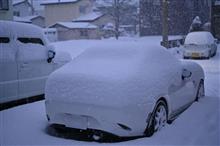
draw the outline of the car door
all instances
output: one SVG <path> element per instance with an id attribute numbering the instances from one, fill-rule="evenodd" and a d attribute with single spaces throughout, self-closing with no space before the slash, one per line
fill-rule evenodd
<path id="1" fill-rule="evenodd" d="M 48 76 L 53 70 L 53 66 L 52 63 L 48 63 L 47 61 L 47 57 L 48 51 L 42 40 L 39 38 L 17 38 L 18 46 L 18 72 L 19 86 L 18 91 L 20 99 L 21 98 L 34 96 L 44 94 L 45 83 Z"/>
<path id="2" fill-rule="evenodd" d="M 182 73 L 182 74 L 181 73 L 177 79 L 176 79 L 175 83 L 172 84 L 169 88 L 169 95 L 171 99 L 172 111 L 175 112 L 179 111 L 179 110 L 183 109 L 192 102 L 195 97 L 193 97 L 195 94 L 195 87 L 193 81 L 190 80 L 191 74 L 189 74 L 189 77 L 183 79 L 182 77 L 183 75 L 184 69 Z M 189 73 L 191 73 L 190 71 Z"/>
<path id="3" fill-rule="evenodd" d="M 0 103 L 1 103 L 13 100 L 17 98 L 18 94 L 18 76 L 17 67 L 16 56 L 17 50 L 14 44 L 12 39 L 8 36 L 0 36 Z"/>

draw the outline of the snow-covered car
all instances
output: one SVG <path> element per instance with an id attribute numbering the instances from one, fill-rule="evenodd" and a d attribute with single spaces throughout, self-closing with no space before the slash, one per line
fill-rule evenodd
<path id="1" fill-rule="evenodd" d="M 68 64 L 52 73 L 49 77 L 46 84 L 45 101 L 47 117 L 50 124 L 60 125 L 67 127 L 85 130 L 93 130 L 104 131 L 119 136 L 131 136 L 144 135 L 151 136 L 156 131 L 160 130 L 167 122 L 171 122 L 179 114 L 194 102 L 204 95 L 204 72 L 201 66 L 194 62 L 186 61 L 177 59 L 169 52 L 163 48 L 158 46 L 150 46 L 138 44 L 134 42 L 126 43 L 122 43 L 107 44 L 93 47 L 88 49 Z"/>
<path id="2" fill-rule="evenodd" d="M 217 51 L 217 41 L 210 32 L 202 31 L 198 32 L 192 32 L 190 33 L 186 36 L 184 45 L 183 50 L 183 54 L 185 59 L 193 58 L 197 59 L 204 58 L 208 59 L 211 57 L 215 56 L 215 55 Z"/>
<path id="3" fill-rule="evenodd" d="M 36 26 L 30 24 L 26 24 L 14 22 L 4 21 L 0 21 L 0 103 L 4 103 L 8 102 L 38 95 L 44 94 L 44 91 L 46 80 L 49 74 L 55 70 L 71 60 L 70 55 L 64 52 L 60 52 L 56 54 L 54 48 L 48 42 L 45 38 L 42 29 Z"/>

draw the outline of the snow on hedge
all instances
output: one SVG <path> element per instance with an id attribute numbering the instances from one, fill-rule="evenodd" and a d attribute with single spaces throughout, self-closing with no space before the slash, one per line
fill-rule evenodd
<path id="1" fill-rule="evenodd" d="M 109 44 L 107 43 L 98 47 L 94 47 L 87 50 L 68 64 L 53 73 L 49 78 L 46 87 L 46 98 L 52 98 L 56 100 L 71 102 L 82 102 L 94 104 L 98 103 L 102 105 L 119 105 L 132 103 L 137 100 L 136 97 L 141 98 L 137 101 L 141 103 L 145 99 L 147 94 L 150 97 L 162 92 L 166 92 L 167 84 L 174 79 L 174 74 L 176 74 L 179 63 L 164 48 L 151 46 L 145 47 L 144 45 L 140 45 L 136 43 L 124 43 L 119 43 Z"/>

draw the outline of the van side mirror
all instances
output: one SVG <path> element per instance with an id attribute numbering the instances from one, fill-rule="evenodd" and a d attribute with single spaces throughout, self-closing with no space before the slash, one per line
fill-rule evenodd
<path id="1" fill-rule="evenodd" d="M 47 62 L 50 63 L 51 63 L 54 58 L 56 54 L 56 52 L 52 50 L 49 50 L 48 53 L 48 57 Z"/>
<path id="2" fill-rule="evenodd" d="M 216 39 L 213 41 L 217 44 L 219 44 L 219 41 L 220 40 Z"/>
<path id="3" fill-rule="evenodd" d="M 192 76 L 192 72 L 186 69 L 183 69 L 182 76 L 182 80 L 188 79 L 189 78 Z"/>

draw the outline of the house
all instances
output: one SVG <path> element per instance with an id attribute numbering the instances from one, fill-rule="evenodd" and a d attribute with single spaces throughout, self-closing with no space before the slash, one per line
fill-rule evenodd
<path id="1" fill-rule="evenodd" d="M 98 26 L 100 33 L 101 36 L 105 37 L 109 37 L 114 36 L 111 34 L 113 34 L 112 30 L 106 29 L 105 29 L 108 24 L 114 24 L 114 21 L 111 16 L 107 14 L 103 14 L 100 12 L 92 12 L 81 16 L 78 18 L 73 20 L 73 22 L 83 22 L 90 23 L 94 25 Z"/>
<path id="2" fill-rule="evenodd" d="M 100 29 L 104 28 L 105 25 L 109 23 L 114 23 L 114 22 L 111 16 L 107 15 L 108 14 L 103 14 L 99 12 L 92 12 L 81 16 L 76 19 L 73 20 L 73 22 L 85 22 L 90 23 L 94 25 L 97 25 Z"/>
<path id="3" fill-rule="evenodd" d="M 18 17 L 22 17 L 29 16 L 34 14 L 34 9 L 28 0 L 13 0 L 13 15 Z"/>
<path id="4" fill-rule="evenodd" d="M 57 30 L 58 36 L 58 40 L 62 41 L 67 40 L 87 39 L 101 39 L 99 32 L 99 30 L 98 26 L 94 25 L 90 23 L 84 22 L 58 22 L 53 25 L 49 26 L 49 28 L 56 28 Z"/>
<path id="5" fill-rule="evenodd" d="M 81 16 L 89 13 L 92 12 L 93 6 L 93 0 L 60 0 L 62 1 L 51 2 L 47 2 L 40 4 L 44 6 L 45 10 L 45 14 L 46 26 L 49 26 L 54 24 L 57 22 L 64 22 L 71 21 L 74 19 L 76 19 Z"/>
<path id="6" fill-rule="evenodd" d="M 33 15 L 35 16 L 30 16 L 20 17 L 14 16 L 14 21 L 26 23 L 30 23 L 38 26 L 44 28 L 45 26 L 45 18 L 43 16 L 37 15 Z"/>
<path id="7" fill-rule="evenodd" d="M 13 20 L 13 13 L 12 0 L 0 0 L 0 20 Z"/>

